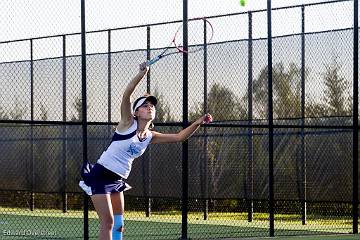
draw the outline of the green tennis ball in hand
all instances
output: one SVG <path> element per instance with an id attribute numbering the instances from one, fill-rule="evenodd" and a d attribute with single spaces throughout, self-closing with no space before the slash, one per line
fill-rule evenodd
<path id="1" fill-rule="evenodd" d="M 240 4 L 241 6 L 245 6 L 246 2 L 246 0 L 240 0 Z"/>

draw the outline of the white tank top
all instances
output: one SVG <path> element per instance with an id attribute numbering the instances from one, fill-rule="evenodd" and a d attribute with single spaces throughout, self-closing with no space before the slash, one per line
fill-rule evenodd
<path id="1" fill-rule="evenodd" d="M 106 168 L 116 173 L 122 177 L 122 178 L 127 179 L 130 173 L 132 165 L 134 159 L 140 157 L 144 153 L 152 138 L 152 132 L 148 130 L 146 138 L 140 141 L 136 133 L 137 127 L 137 122 L 135 119 L 134 122 L 130 128 L 126 131 L 121 133 L 116 130 L 111 143 L 107 150 L 103 152 L 97 162 Z"/>

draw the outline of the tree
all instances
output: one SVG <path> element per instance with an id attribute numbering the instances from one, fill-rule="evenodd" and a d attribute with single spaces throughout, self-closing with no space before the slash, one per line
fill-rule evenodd
<path id="1" fill-rule="evenodd" d="M 301 68 L 292 62 L 287 69 L 281 61 L 280 63 L 274 64 L 272 72 L 273 82 L 273 108 L 274 118 L 279 119 L 292 119 L 301 117 Z M 291 130 L 286 132 L 284 135 L 275 136 L 274 141 L 274 157 L 275 173 L 282 177 L 279 181 L 295 182 L 300 182 L 299 177 L 298 171 L 291 159 L 298 159 L 297 150 L 299 139 L 297 135 L 293 134 Z M 264 119 L 268 119 L 268 68 L 266 67 L 260 71 L 258 78 L 254 80 L 253 87 L 254 107 L 259 117 Z M 268 160 L 262 157 L 268 153 L 268 144 L 259 144 L 259 142 L 254 142 L 254 146 L 253 158 L 257 160 L 257 165 L 262 165 L 266 166 Z M 257 183 L 255 187 L 262 192 L 267 188 L 268 182 L 267 178 L 260 178 L 253 181 Z M 255 168 L 256 176 L 267 176 L 267 168 Z M 314 104 L 310 106 L 311 110 L 315 112 L 321 110 L 320 106 Z M 291 190 L 283 187 L 279 189 L 285 189 L 283 194 L 291 194 Z M 305 81 L 307 81 L 308 70 L 306 68 L 305 73 Z M 287 130 L 281 130 L 283 133 Z"/>
<path id="2" fill-rule="evenodd" d="M 9 114 L 11 119 L 15 120 L 22 119 L 26 112 L 24 107 L 20 107 L 18 101 L 16 101 L 15 104 L 14 110 Z"/>
<path id="3" fill-rule="evenodd" d="M 239 159 L 239 150 L 245 139 L 240 137 L 241 129 L 225 128 L 208 128 L 205 135 L 201 136 L 205 131 L 201 129 L 196 133 L 202 137 L 194 138 L 195 145 L 197 150 L 192 154 L 194 158 L 199 160 L 191 162 L 191 174 L 199 174 L 202 181 L 205 173 L 208 177 L 205 183 L 209 191 L 209 195 L 200 194 L 205 197 L 218 197 L 225 193 L 236 192 L 228 189 L 236 189 L 239 185 L 233 177 L 240 170 L 242 162 Z M 232 90 L 219 84 L 214 84 L 207 95 L 208 101 L 207 111 L 212 114 L 215 121 L 230 121 L 244 119 L 246 116 L 242 110 L 242 105 L 240 101 L 232 91 Z M 195 119 L 204 114 L 204 105 L 200 102 L 190 114 L 190 119 Z M 206 188 L 201 188 L 203 192 Z"/>
<path id="4" fill-rule="evenodd" d="M 158 103 L 156 107 L 156 114 L 155 123 L 158 122 L 170 122 L 174 121 L 174 119 L 170 114 L 170 110 L 169 106 L 165 103 L 163 96 L 155 89 L 153 95 L 157 97 Z"/>
<path id="5" fill-rule="evenodd" d="M 238 107 L 240 101 L 236 98 L 234 93 L 229 89 L 218 84 L 214 84 L 210 90 L 208 97 L 208 112 L 212 114 L 214 119 L 220 121 L 239 120 Z"/>
<path id="6" fill-rule="evenodd" d="M 315 161 L 309 166 L 318 170 L 308 177 L 310 181 L 316 183 L 318 190 L 313 192 L 317 198 L 327 200 L 330 195 L 332 199 L 342 200 L 351 199 L 351 185 L 342 183 L 352 182 L 350 174 L 344 174 L 348 167 L 349 162 L 351 162 L 352 156 L 351 142 L 352 142 L 351 134 L 340 132 L 335 132 L 331 129 L 321 135 L 310 136 L 306 139 L 311 143 L 307 146 L 309 154 Z M 318 117 L 324 117 L 319 120 L 325 125 L 337 124 L 346 125 L 351 124 L 352 106 L 352 97 L 350 93 L 350 84 L 345 78 L 341 76 L 341 65 L 335 57 L 331 63 L 325 66 L 325 71 L 322 75 L 325 88 L 322 102 L 313 108 L 316 112 Z M 339 117 L 349 117 L 347 118 L 331 118 L 328 116 Z M 326 141 L 321 139 L 326 137 Z"/>
<path id="7" fill-rule="evenodd" d="M 77 115 L 72 114 L 71 121 L 82 121 L 82 99 L 78 97 L 77 97 L 74 102 L 73 105 L 76 111 Z M 86 105 L 87 109 L 89 108 L 89 105 Z"/>
<path id="8" fill-rule="evenodd" d="M 35 182 L 41 183 L 41 190 L 46 191 L 53 190 L 57 188 L 57 181 L 53 181 L 56 179 L 58 167 L 57 162 L 57 158 L 60 154 L 59 145 L 54 142 L 51 138 L 59 135 L 58 129 L 48 125 L 43 125 L 35 129 L 36 134 L 34 134 L 34 157 L 35 161 L 34 164 L 35 178 Z M 44 105 L 41 102 L 40 107 L 40 118 L 43 122 L 48 120 L 48 112 Z M 45 187 L 48 190 L 44 190 Z"/>
<path id="9" fill-rule="evenodd" d="M 351 100 L 350 94 L 346 92 L 349 88 L 349 84 L 344 77 L 340 76 L 341 65 L 340 65 L 335 58 L 330 65 L 326 66 L 326 71 L 323 75 L 324 83 L 326 88 L 324 92 L 325 93 L 324 100 L 326 108 L 326 115 L 337 116 L 346 116 L 351 115 Z"/>
<path id="10" fill-rule="evenodd" d="M 301 74 L 301 68 L 297 67 L 294 63 L 290 64 L 288 69 L 285 68 L 283 63 L 274 64 L 272 75 L 273 73 L 273 109 L 275 118 L 295 118 L 301 116 L 301 82 L 300 78 Z M 260 71 L 260 75 L 253 81 L 253 94 L 255 107 L 260 118 L 268 118 L 268 68 L 266 67 Z M 304 73 L 307 74 L 307 69 Z"/>
<path id="11" fill-rule="evenodd" d="M 325 115 L 326 110 L 326 106 L 324 104 L 315 102 L 311 102 L 306 104 L 306 110 L 305 108 L 306 113 L 306 117 L 321 117 Z"/>
<path id="12" fill-rule="evenodd" d="M 9 118 L 9 116 L 3 108 L 3 107 L 0 106 L 0 119 L 3 120 L 8 120 Z"/>
<path id="13" fill-rule="evenodd" d="M 321 102 L 312 102 L 306 104 L 306 116 L 309 117 L 339 116 L 350 116 L 352 113 L 352 95 L 348 92 L 350 88 L 349 83 L 345 78 L 340 76 L 341 66 L 335 58 L 329 65 L 325 66 L 326 70 L 322 75 L 325 87 L 324 94 L 323 98 L 320 98 Z"/>
<path id="14" fill-rule="evenodd" d="M 44 121 L 48 120 L 48 112 L 44 105 L 41 103 L 40 106 L 40 119 Z"/>
<path id="15" fill-rule="evenodd" d="M 215 83 L 211 88 L 207 96 L 208 100 L 207 112 L 212 114 L 214 120 L 219 121 L 228 121 L 244 119 L 246 115 L 243 109 L 241 102 L 231 90 L 231 89 L 225 87 L 217 83 Z M 204 106 L 202 102 L 196 106 L 194 111 L 189 113 L 190 119 L 196 119 L 204 114 Z"/>

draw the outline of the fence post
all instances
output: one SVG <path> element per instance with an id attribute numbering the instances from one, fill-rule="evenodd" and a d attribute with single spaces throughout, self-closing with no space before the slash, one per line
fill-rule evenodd
<path id="1" fill-rule="evenodd" d="M 66 97 L 67 99 L 66 92 L 66 35 L 62 35 L 63 50 L 63 54 L 62 59 L 63 67 L 62 71 L 63 71 L 62 77 L 63 83 L 63 115 L 63 124 L 64 124 L 62 128 L 62 148 L 63 172 L 61 181 L 63 185 L 62 186 L 62 193 L 63 213 L 67 212 L 67 195 L 66 191 L 67 181 L 67 150 L 67 128 L 66 121 L 67 117 L 66 112 Z"/>
<path id="2" fill-rule="evenodd" d="M 248 213 L 248 222 L 252 222 L 253 218 L 253 160 L 253 126 L 252 128 L 253 122 L 253 67 L 252 63 L 253 59 L 253 55 L 252 24 L 252 12 L 248 12 L 248 25 L 249 23 L 248 30 L 248 126 L 249 124 L 248 133 L 248 160 L 247 175 L 249 182 L 245 187 L 246 193 L 246 201 Z"/>
<path id="3" fill-rule="evenodd" d="M 358 222 L 359 212 L 358 179 L 358 138 L 359 140 L 358 133 L 359 129 L 358 116 L 358 73 L 359 75 L 358 68 L 358 53 L 359 55 L 358 49 L 359 37 L 358 14 L 358 0 L 354 0 L 354 30 L 353 37 L 354 35 L 353 46 L 353 89 L 353 205 L 353 233 L 356 234 L 358 233 Z"/>
<path id="4" fill-rule="evenodd" d="M 85 12 L 85 0 L 81 0 L 81 65 L 82 99 L 82 133 L 83 155 L 83 163 L 87 163 L 87 105 L 86 80 L 86 47 Z M 87 194 L 83 192 L 84 200 L 84 240 L 88 240 L 89 238 L 88 212 L 89 208 L 89 198 Z"/>
<path id="5" fill-rule="evenodd" d="M 271 0 L 267 0 L 267 21 L 268 39 L 267 37 L 268 43 L 268 116 L 269 130 L 268 134 L 269 140 L 268 146 L 269 144 L 269 222 L 270 220 L 269 227 L 269 231 L 270 237 L 274 237 L 274 165 L 273 140 L 274 136 L 273 115 L 273 100 L 272 77 L 272 34 L 271 29 L 272 31 L 271 16 Z"/>
<path id="6" fill-rule="evenodd" d="M 147 161 L 143 162 L 143 171 L 144 175 L 143 178 L 148 180 L 149 181 L 144 181 L 144 185 L 145 195 L 144 193 L 145 199 L 145 211 L 146 217 L 150 217 L 151 211 L 151 198 L 149 197 L 151 194 L 151 146 L 149 146 L 145 156 Z M 146 31 L 147 29 L 147 61 L 151 59 L 151 43 L 150 26 L 147 26 Z M 151 87 L 150 83 L 151 79 L 150 70 L 147 74 L 147 92 L 151 94 Z M 147 172 L 145 168 L 145 167 L 147 166 Z"/>
<path id="7" fill-rule="evenodd" d="M 182 143 L 182 230 L 181 239 L 183 240 L 187 239 L 188 215 L 188 139 Z M 186 128 L 188 125 L 188 55 L 183 53 L 183 128 Z M 184 50 L 187 51 L 188 49 L 188 0 L 183 0 L 183 42 Z"/>
<path id="8" fill-rule="evenodd" d="M 208 142 L 207 129 L 205 126 L 204 131 L 204 149 L 203 167 L 200 163 L 201 170 L 200 168 L 201 177 L 202 175 L 201 187 L 201 191 L 203 199 L 203 219 L 206 220 L 208 219 L 208 209 L 209 205 L 208 194 L 208 179 L 207 175 L 208 169 L 208 157 L 207 153 L 208 149 Z M 203 59 L 204 57 L 203 63 L 204 85 L 204 91 L 203 95 L 204 99 L 204 114 L 208 113 L 207 90 L 208 86 L 207 84 L 208 80 L 207 75 L 207 67 L 208 69 L 207 62 L 208 64 L 207 55 L 207 27 L 206 20 L 203 20 L 204 24 L 204 29 L 203 27 L 204 35 L 204 48 Z"/>
<path id="9" fill-rule="evenodd" d="M 301 166 L 300 171 L 302 171 L 300 187 L 300 193 L 302 192 L 300 197 L 301 201 L 301 208 L 302 224 L 306 226 L 307 212 L 307 189 L 306 191 L 307 185 L 307 178 L 306 169 L 307 171 L 305 140 L 305 128 L 304 130 L 305 122 L 305 66 L 305 6 L 302 6 L 301 9 L 301 47 L 301 152 L 300 156 L 301 160 Z"/>
<path id="10" fill-rule="evenodd" d="M 111 50 L 111 30 L 108 30 L 108 46 L 107 61 L 108 75 L 107 73 L 108 87 L 108 123 L 111 123 L 111 91 L 112 87 L 111 83 L 112 77 L 112 72 L 111 65 L 112 67 Z M 109 133 L 111 130 L 111 126 L 109 126 Z"/>
<path id="11" fill-rule="evenodd" d="M 35 181 L 35 177 L 34 156 L 34 135 L 33 131 L 34 111 L 34 74 L 33 61 L 34 63 L 33 56 L 33 39 L 30 39 L 30 80 L 31 84 L 30 89 L 31 93 L 31 111 L 30 109 L 31 115 L 30 135 L 31 141 L 31 164 L 30 168 L 31 176 L 31 183 L 30 204 L 30 210 L 33 211 L 35 206 L 35 196 L 34 191 Z"/>

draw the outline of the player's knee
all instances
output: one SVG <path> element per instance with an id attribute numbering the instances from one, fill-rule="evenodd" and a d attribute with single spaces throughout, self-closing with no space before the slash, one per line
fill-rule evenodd
<path id="1" fill-rule="evenodd" d="M 107 218 L 105 218 L 100 221 L 100 225 L 101 224 L 103 228 L 108 230 L 113 228 L 114 224 L 114 219 L 111 217 Z"/>

